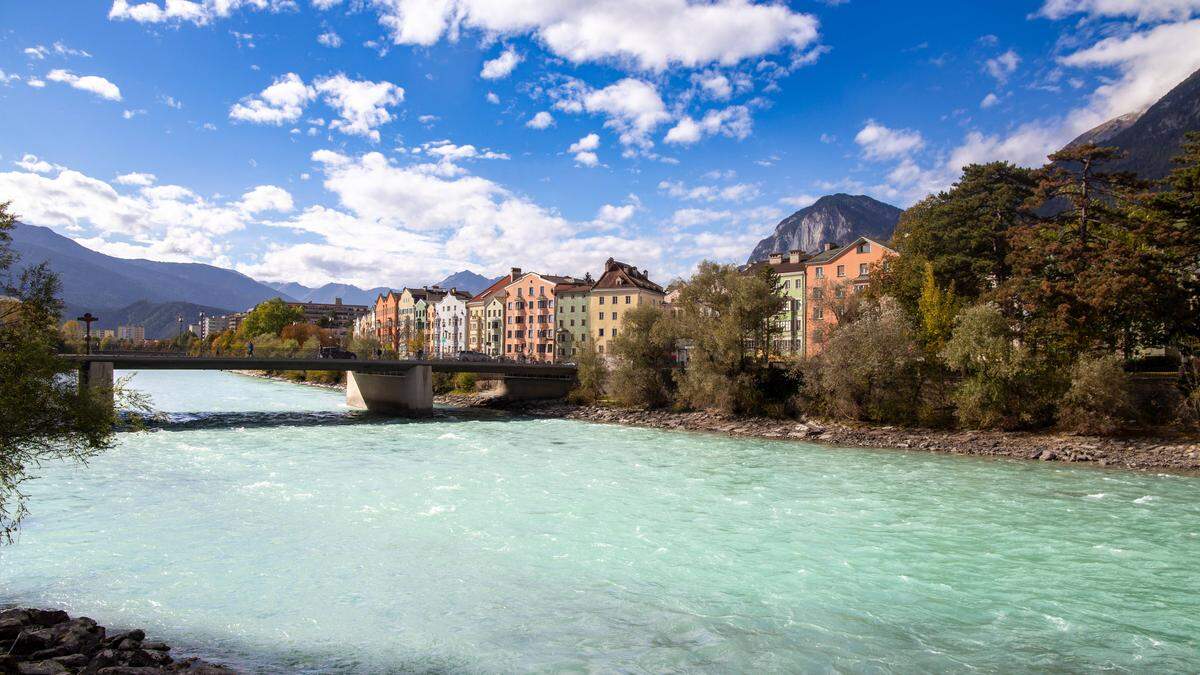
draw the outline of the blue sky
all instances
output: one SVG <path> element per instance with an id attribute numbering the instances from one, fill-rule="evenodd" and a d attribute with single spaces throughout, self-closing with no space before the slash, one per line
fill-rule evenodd
<path id="1" fill-rule="evenodd" d="M 0 0 L 0 195 L 29 223 L 48 226 L 110 255 L 204 262 L 232 267 L 263 280 L 398 286 L 431 282 L 462 268 L 495 275 L 513 266 L 565 274 L 595 273 L 610 255 L 647 268 L 664 283 L 706 258 L 740 262 L 781 218 L 825 193 L 865 193 L 903 207 L 954 181 L 964 163 L 1002 159 L 1032 166 L 1081 131 L 1114 116 L 1146 107 L 1200 65 L 1200 0 L 1046 0 L 1042 2 L 790 2 L 655 0 L 60 0 Z"/>

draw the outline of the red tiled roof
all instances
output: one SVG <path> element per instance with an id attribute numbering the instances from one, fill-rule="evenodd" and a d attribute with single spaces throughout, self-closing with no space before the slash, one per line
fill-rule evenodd
<path id="1" fill-rule="evenodd" d="M 664 293 L 663 288 L 650 280 L 646 274 L 631 265 L 609 258 L 605 265 L 605 270 L 603 274 L 592 288 L 596 290 L 610 290 L 626 288 L 631 286 L 637 288 L 660 294 Z"/>

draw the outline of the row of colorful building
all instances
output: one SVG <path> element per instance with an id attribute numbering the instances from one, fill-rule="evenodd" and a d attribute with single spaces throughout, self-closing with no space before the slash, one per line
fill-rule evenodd
<path id="1" fill-rule="evenodd" d="M 624 313 L 641 305 L 669 306 L 675 295 L 649 279 L 649 272 L 610 258 L 598 279 L 589 274 L 581 278 L 524 271 L 516 267 L 477 295 L 440 287 L 407 288 L 378 295 L 374 307 L 355 320 L 355 334 L 375 336 L 383 347 L 403 357 L 457 358 L 464 351 L 513 360 L 545 362 L 574 362 L 583 346 L 590 343 L 603 355 L 621 330 Z M 828 245 L 815 255 L 796 250 L 771 255 L 769 259 L 748 267 L 770 266 L 780 278 L 780 291 L 789 302 L 777 318 L 780 336 L 772 351 L 788 355 L 809 356 L 819 349 L 818 331 L 837 320 L 826 308 L 833 296 L 865 288 L 873 267 L 896 252 L 883 244 L 865 237 L 845 246 Z"/>

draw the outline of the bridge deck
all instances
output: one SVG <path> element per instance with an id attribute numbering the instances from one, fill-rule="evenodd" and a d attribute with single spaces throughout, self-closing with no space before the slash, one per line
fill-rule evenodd
<path id="1" fill-rule="evenodd" d="M 307 370 L 352 371 L 366 373 L 393 373 L 402 372 L 416 366 L 429 366 L 435 372 L 462 372 L 485 373 L 523 377 L 574 377 L 576 366 L 556 364 L 527 364 L 489 361 L 485 362 L 428 359 L 422 360 L 411 359 L 399 360 L 345 359 L 229 357 L 202 357 L 122 354 L 97 354 L 85 355 L 71 354 L 62 357 L 81 366 L 94 362 L 112 363 L 115 369 L 142 370 L 265 370 L 286 371 Z"/>

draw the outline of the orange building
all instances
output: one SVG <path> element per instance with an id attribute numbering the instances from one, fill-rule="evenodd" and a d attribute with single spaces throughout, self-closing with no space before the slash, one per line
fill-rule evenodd
<path id="1" fill-rule="evenodd" d="M 505 295 L 503 353 L 504 358 L 525 361 L 555 362 L 555 285 L 579 281 L 569 277 L 528 272 L 522 274 L 515 268 L 511 276 L 514 280 L 504 287 Z"/>
<path id="2" fill-rule="evenodd" d="M 835 244 L 826 244 L 825 249 L 805 261 L 806 291 L 806 315 L 805 355 L 810 357 L 819 353 L 829 327 L 837 324 L 836 309 L 842 300 L 849 294 L 861 291 L 869 284 L 871 272 L 888 258 L 898 255 L 896 251 L 877 241 L 865 237 L 861 237 L 850 244 L 840 247 Z"/>
<path id="3" fill-rule="evenodd" d="M 399 314 L 398 310 L 400 295 L 390 290 L 387 294 L 378 295 L 374 305 L 374 309 L 377 338 L 384 349 L 399 350 L 399 337 L 398 326 Z"/>

